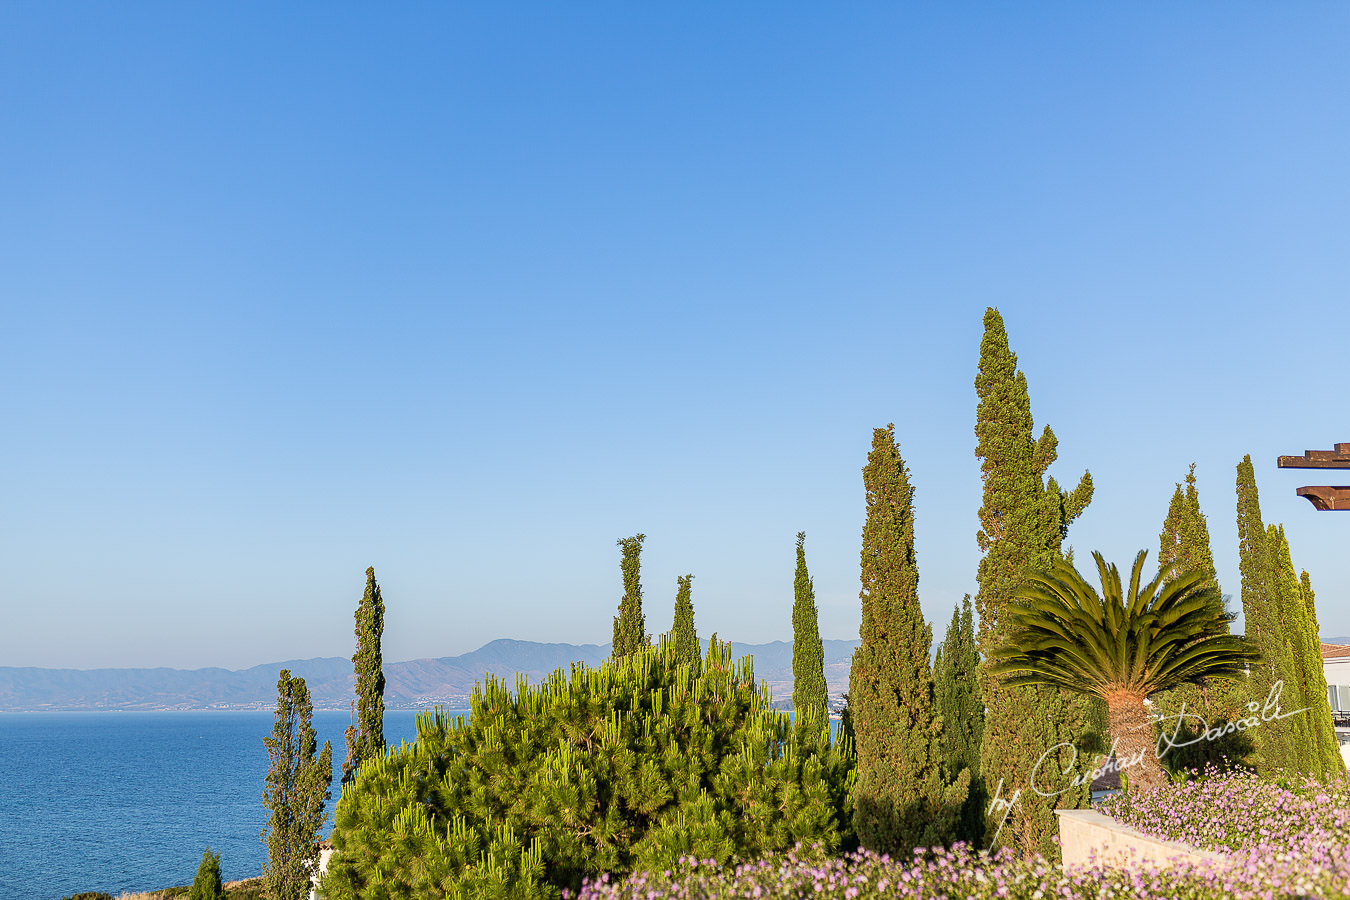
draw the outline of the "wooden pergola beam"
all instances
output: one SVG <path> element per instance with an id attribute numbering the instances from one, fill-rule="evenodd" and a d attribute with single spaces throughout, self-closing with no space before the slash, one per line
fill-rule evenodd
<path id="1" fill-rule="evenodd" d="M 1337 443 L 1334 450 L 1309 450 L 1300 456 L 1279 456 L 1278 461 L 1278 468 L 1350 468 L 1350 443 Z"/>
<path id="2" fill-rule="evenodd" d="M 1350 443 L 1336 443 L 1333 450 L 1308 450 L 1301 456 L 1282 456 L 1278 458 L 1278 467 L 1283 468 L 1350 469 Z M 1318 511 L 1350 510 L 1350 486 L 1305 486 L 1297 489 L 1296 494 L 1309 500 Z"/>
<path id="3" fill-rule="evenodd" d="M 1350 510 L 1350 486 L 1305 486 L 1297 489 L 1296 494 L 1308 499 L 1318 511 Z"/>

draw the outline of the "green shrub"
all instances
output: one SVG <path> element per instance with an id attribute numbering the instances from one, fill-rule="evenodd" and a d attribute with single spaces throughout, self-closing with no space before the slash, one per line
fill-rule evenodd
<path id="1" fill-rule="evenodd" d="M 212 852 L 208 846 L 204 853 L 192 885 L 188 894 L 188 900 L 223 900 L 224 895 L 223 891 L 220 864 L 220 854 Z"/>
<path id="2" fill-rule="evenodd" d="M 81 892 L 64 898 L 64 900 L 117 900 L 113 896 L 105 892 Z"/>
<path id="3" fill-rule="evenodd" d="M 418 716 L 418 742 L 366 762 L 337 804 L 332 842 L 336 849 L 321 887 L 327 899 L 395 897 L 552 898 L 602 873 L 671 868 L 683 855 L 726 862 L 815 844 L 819 854 L 834 853 L 842 844 L 854 766 L 850 747 L 796 747 L 788 715 L 770 709 L 768 692 L 756 686 L 749 657 L 734 665 L 728 647 L 713 641 L 701 668 L 680 664 L 672 648 L 644 648 L 591 670 L 578 663 L 532 687 L 518 680 L 514 693 L 494 677 L 475 687 L 471 718 L 450 720 L 441 710 Z"/>

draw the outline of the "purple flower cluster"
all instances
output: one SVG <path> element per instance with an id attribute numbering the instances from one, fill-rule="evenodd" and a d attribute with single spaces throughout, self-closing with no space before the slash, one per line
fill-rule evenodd
<path id="1" fill-rule="evenodd" d="M 725 868 L 710 860 L 684 859 L 676 869 L 658 873 L 637 873 L 615 882 L 606 877 L 585 886 L 575 900 L 730 900 L 734 898 L 818 898 L 822 900 L 870 900 L 874 898 L 911 898 L 915 900 L 945 900 L 965 897 L 992 900 L 1090 900 L 1185 897 L 1194 900 L 1264 900 L 1300 896 L 1342 896 L 1346 883 L 1334 888 L 1318 878 L 1272 881 L 1267 869 L 1252 868 L 1244 864 L 1161 867 L 1143 863 L 1129 869 L 1089 868 L 1067 872 L 1041 856 L 1016 857 L 1006 850 L 992 856 L 959 844 L 949 850 L 917 851 L 912 859 L 901 861 L 864 852 L 824 861 L 792 854 Z"/>
<path id="2" fill-rule="evenodd" d="M 1117 795 L 1100 804 L 1100 811 L 1147 834 L 1228 855 L 1237 867 L 1257 874 L 1275 889 L 1291 892 L 1302 886 L 1313 896 L 1350 895 L 1350 778 L 1343 777 L 1327 783 L 1299 777 L 1270 780 L 1245 770 L 1223 773 L 1209 769 L 1201 777 L 1150 791 L 1137 796 Z"/>

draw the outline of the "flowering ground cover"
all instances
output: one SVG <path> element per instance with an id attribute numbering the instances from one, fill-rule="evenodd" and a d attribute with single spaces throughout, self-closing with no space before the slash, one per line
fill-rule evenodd
<path id="1" fill-rule="evenodd" d="M 1275 888 L 1292 891 L 1302 888 L 1314 896 L 1350 896 L 1350 778 L 1343 777 L 1325 784 L 1313 779 L 1295 777 L 1271 780 L 1247 771 L 1220 772 L 1208 769 L 1201 777 L 1135 796 L 1113 796 L 1098 807 L 1104 813 L 1145 833 L 1232 856 L 1237 867 L 1259 874 Z"/>
<path id="2" fill-rule="evenodd" d="M 714 861 L 685 859 L 677 869 L 658 873 L 639 873 L 617 881 L 606 879 L 585 885 L 575 900 L 731 900 L 735 898 L 818 898 L 824 900 L 907 898 L 914 900 L 953 900 L 957 898 L 983 898 L 1003 900 L 1111 900 L 1129 898 L 1185 898 L 1189 900 L 1268 900 L 1287 897 L 1343 898 L 1350 895 L 1313 879 L 1272 881 L 1269 871 L 1236 864 L 1222 867 L 1181 865 L 1168 869 L 1145 864 L 1126 870 L 1093 868 L 1066 873 L 1058 865 L 1039 856 L 1017 858 L 1008 850 L 993 856 L 973 852 L 959 844 L 951 850 L 934 849 L 907 860 L 894 860 L 863 852 L 821 862 L 792 854 L 733 867 L 719 867 Z"/>
<path id="3" fill-rule="evenodd" d="M 892 898 L 931 900 L 968 897 L 1007 900 L 1106 900 L 1129 897 L 1249 900 L 1302 897 L 1350 899 L 1350 778 L 1327 785 L 1303 780 L 1272 782 L 1248 773 L 1211 774 L 1129 799 L 1120 796 L 1103 804 L 1102 811 L 1147 833 L 1223 853 L 1232 859 L 1224 863 L 1179 863 L 1167 869 L 1141 863 L 1128 869 L 1088 868 L 1066 873 L 1057 864 L 1038 856 L 1018 857 L 1007 851 L 994 855 L 974 852 L 961 843 L 949 850 L 919 851 L 910 859 L 892 859 L 863 852 L 829 860 L 798 852 L 735 866 L 720 866 L 711 860 L 683 859 L 676 869 L 588 883 L 574 900 L 730 900 L 734 898 L 819 898 L 825 900 Z"/>

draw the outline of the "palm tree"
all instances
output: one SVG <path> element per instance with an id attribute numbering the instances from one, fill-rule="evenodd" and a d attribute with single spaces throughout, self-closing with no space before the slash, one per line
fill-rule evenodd
<path id="1" fill-rule="evenodd" d="M 991 672 L 1012 685 L 1052 685 L 1071 692 L 1101 697 L 1108 706 L 1109 728 L 1118 761 L 1127 768 L 1127 787 L 1144 791 L 1167 782 L 1153 745 L 1153 723 L 1144 700 L 1152 694 L 1206 677 L 1241 673 L 1257 655 L 1244 638 L 1226 633 L 1231 618 L 1217 589 L 1205 586 L 1203 572 L 1175 573 L 1169 566 L 1141 587 L 1141 575 L 1147 551 L 1136 556 L 1127 591 L 1123 591 L 1119 571 L 1094 551 L 1102 589 L 1101 596 L 1068 561 L 1058 560 L 1051 572 L 1032 576 L 1008 610 L 1011 626 L 1007 642 L 993 651 Z"/>

